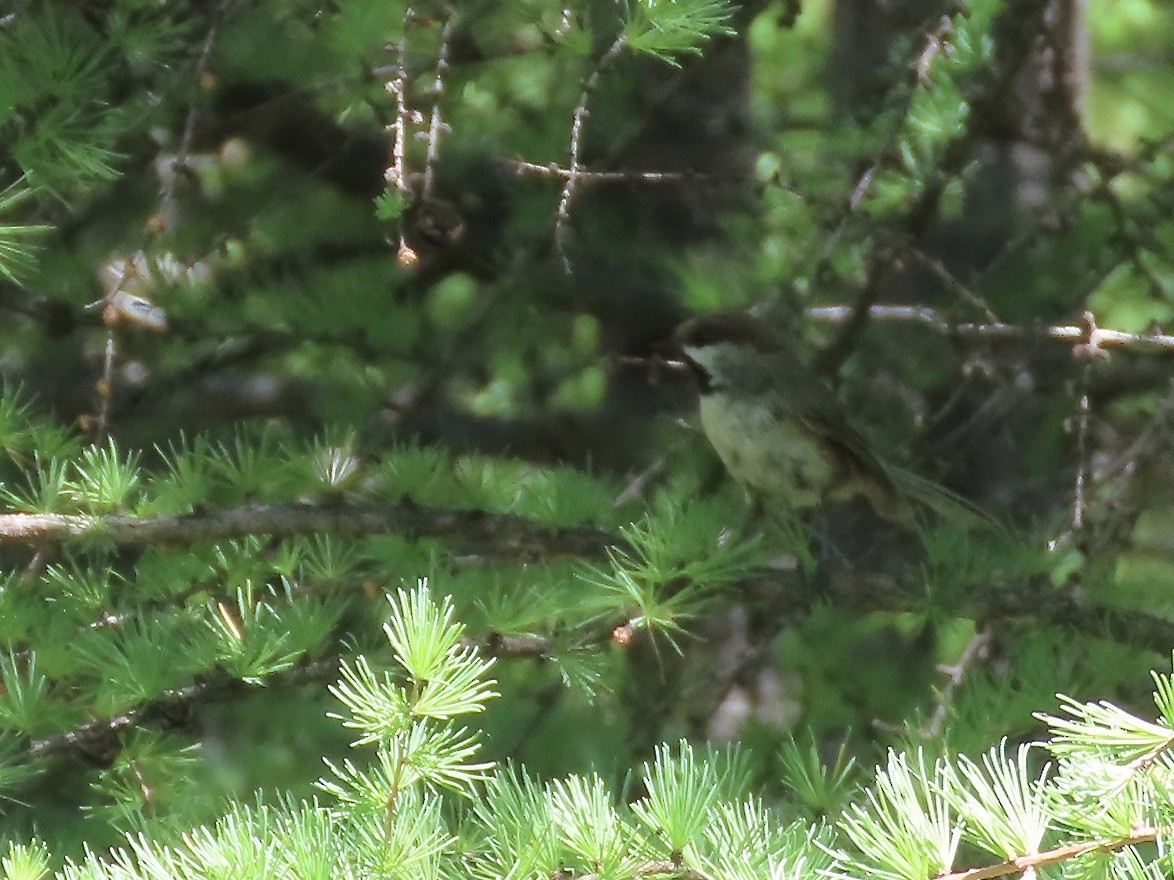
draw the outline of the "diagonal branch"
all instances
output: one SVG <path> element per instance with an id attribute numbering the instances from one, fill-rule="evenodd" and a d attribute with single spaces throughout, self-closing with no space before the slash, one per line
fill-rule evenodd
<path id="1" fill-rule="evenodd" d="M 96 719 L 71 730 L 30 741 L 27 750 L 28 758 L 35 760 L 44 759 L 69 752 L 80 753 L 100 762 L 120 748 L 118 737 L 133 728 L 148 723 L 162 723 L 165 727 L 171 719 L 186 717 L 196 705 L 218 701 L 240 693 L 258 691 L 257 687 L 215 672 L 188 685 L 164 692 L 159 697 L 112 717 Z M 338 658 L 326 658 L 266 677 L 265 686 L 291 686 L 318 681 L 329 681 L 338 677 Z"/>
<path id="2" fill-rule="evenodd" d="M 1064 862 L 1091 852 L 1113 852 L 1124 848 L 1153 842 L 1170 830 L 1151 827 L 1139 827 L 1129 836 L 1111 839 L 1085 841 L 1061 846 L 1048 851 L 1020 856 L 991 866 L 968 869 L 940 875 L 933 880 L 992 880 L 999 877 L 1020 874 L 1026 876 L 1037 869 Z"/>

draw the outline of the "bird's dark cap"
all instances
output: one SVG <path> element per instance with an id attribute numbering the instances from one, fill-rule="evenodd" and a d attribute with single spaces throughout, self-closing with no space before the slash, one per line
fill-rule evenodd
<path id="1" fill-rule="evenodd" d="M 679 350 L 688 347 L 698 348 L 725 343 L 746 344 L 763 351 L 778 350 L 782 345 L 767 320 L 742 313 L 723 312 L 703 315 L 690 319 L 679 326 L 673 336 L 673 341 Z"/>

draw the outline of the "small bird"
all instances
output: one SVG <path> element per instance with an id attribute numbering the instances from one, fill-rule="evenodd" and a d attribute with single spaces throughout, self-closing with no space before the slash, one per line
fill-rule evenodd
<path id="1" fill-rule="evenodd" d="M 743 314 L 720 313 L 693 318 L 680 326 L 673 336 L 677 348 L 700 386 L 700 422 L 705 435 L 732 476 L 754 492 L 776 498 L 792 511 L 864 497 L 880 517 L 903 524 L 912 520 L 921 508 L 929 508 L 948 518 L 965 523 L 990 522 L 990 516 L 940 485 L 882 459 L 850 424 L 832 390 L 759 320 Z"/>

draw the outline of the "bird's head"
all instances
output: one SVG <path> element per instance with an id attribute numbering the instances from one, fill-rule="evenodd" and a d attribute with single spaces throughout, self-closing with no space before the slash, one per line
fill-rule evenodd
<path id="1" fill-rule="evenodd" d="M 673 334 L 674 347 L 696 378 L 703 393 L 719 389 L 745 372 L 750 364 L 761 359 L 775 357 L 785 350 L 785 346 L 772 331 L 771 325 L 765 320 L 741 313 L 726 312 L 699 316 L 682 323 Z"/>

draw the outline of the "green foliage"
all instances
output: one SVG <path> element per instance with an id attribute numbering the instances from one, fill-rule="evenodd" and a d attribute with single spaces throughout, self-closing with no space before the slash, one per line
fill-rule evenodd
<path id="1" fill-rule="evenodd" d="M 735 579 L 749 567 L 765 562 L 765 554 L 757 541 L 729 541 L 711 548 L 704 557 L 698 558 L 697 550 L 710 536 L 705 534 L 707 519 L 703 513 L 670 507 L 662 519 L 649 519 L 621 530 L 624 537 L 632 546 L 632 552 L 609 549 L 610 565 L 608 569 L 589 567 L 584 574 L 585 582 L 598 588 L 600 602 L 609 616 L 614 614 L 617 606 L 625 610 L 629 627 L 664 635 L 675 649 L 681 650 L 676 638 L 685 634 L 689 618 L 701 612 L 719 589 Z"/>
<path id="2" fill-rule="evenodd" d="M 43 224 L 7 224 L 0 224 L 0 275 L 12 282 L 17 281 L 17 275 L 33 263 L 34 253 L 29 239 L 48 231 L 50 227 Z M 23 181 L 16 181 L 0 191 L 0 218 L 12 212 L 31 197 L 32 191 L 23 185 Z"/>
<path id="3" fill-rule="evenodd" d="M 209 865 L 230 865 L 241 880 L 286 874 L 319 878 L 357 872 L 386 877 L 547 876 L 561 871 L 612 878 L 671 876 L 758 878 L 790 876 L 878 877 L 912 880 L 961 870 L 960 855 L 968 846 L 997 863 L 1061 862 L 1070 871 L 1104 870 L 1112 878 L 1144 875 L 1162 865 L 1145 848 L 1171 820 L 1168 792 L 1174 685 L 1169 674 L 1154 674 L 1160 720 L 1149 722 L 1108 703 L 1064 702 L 1065 716 L 1040 716 L 1052 730 L 1052 739 L 1007 753 L 1004 742 L 980 758 L 931 759 L 922 751 L 890 754 L 867 789 L 853 790 L 847 781 L 850 765 L 824 769 L 793 745 L 785 761 L 799 797 L 836 789 L 852 800 L 825 822 L 783 822 L 748 792 L 752 779 L 735 754 L 699 753 L 686 742 L 658 748 L 639 776 L 635 796 L 626 802 L 598 775 L 574 775 L 541 783 L 518 769 L 473 761 L 478 739 L 456 724 L 493 698 L 490 663 L 465 646 L 449 600 L 437 603 L 424 583 L 389 598 L 392 614 L 384 631 L 396 662 L 381 678 L 360 654 L 332 690 L 348 712 L 336 718 L 361 734 L 352 747 L 376 746 L 376 756 L 366 770 L 348 759 L 319 784 L 330 804 L 282 798 L 271 804 L 236 803 L 216 822 L 186 830 L 170 845 L 135 830 L 108 853 L 65 863 L 54 875 L 63 878 L 204 877 Z M 133 743 L 102 779 L 115 811 L 161 753 L 158 740 Z M 10 844 L 2 863 L 7 878 L 42 878 L 51 872 L 49 850 L 36 841 Z M 1043 747 L 1056 761 L 1037 768 L 1031 756 Z"/>
<path id="4" fill-rule="evenodd" d="M 344 670 L 334 693 L 349 710 L 343 723 L 364 733 L 353 746 L 377 745 L 374 765 L 364 770 L 348 759 L 341 767 L 327 762 L 333 776 L 319 783 L 334 806 L 281 799 L 274 805 L 238 803 L 216 823 L 185 831 L 175 845 L 162 845 L 137 832 L 103 858 L 92 853 L 80 862 L 67 862 L 58 876 L 66 878 L 202 876 L 208 865 L 231 864 L 242 879 L 295 871 L 301 876 L 332 876 L 349 870 L 396 877 L 497 876 L 591 870 L 612 878 L 690 870 L 708 873 L 733 870 L 738 877 L 766 876 L 792 858 L 796 864 L 819 864 L 827 859 L 798 852 L 810 843 L 795 826 L 783 829 L 760 803 L 740 797 L 749 780 L 738 760 L 719 755 L 700 756 L 686 743 L 659 749 L 639 781 L 645 795 L 626 807 L 598 776 L 574 776 L 541 784 L 523 774 L 471 761 L 477 741 L 455 725 L 460 715 L 478 711 L 493 694 L 485 674 L 491 664 L 459 644 L 463 627 L 453 622 L 451 604 L 434 602 L 424 584 L 390 597 L 392 617 L 385 631 L 398 667 L 379 681 L 364 656 Z M 46 870 L 47 851 L 37 843 L 11 848 L 5 870 Z M 444 691 L 455 700 L 438 713 L 434 695 Z M 140 768 L 149 767 L 149 749 L 131 751 Z M 117 791 L 118 768 L 111 768 L 106 790 Z M 453 796 L 471 799 L 464 811 L 444 799 Z"/>
<path id="5" fill-rule="evenodd" d="M 791 737 L 780 750 L 779 767 L 781 780 L 794 800 L 796 807 L 804 813 L 806 818 L 817 818 L 840 813 L 855 793 L 858 785 L 856 760 L 847 751 L 846 745 L 841 747 L 833 763 L 824 763 L 813 741 L 803 745 Z"/>
<path id="6" fill-rule="evenodd" d="M 626 44 L 636 51 L 647 53 L 675 65 L 675 57 L 684 54 L 700 54 L 702 43 L 717 35 L 731 35 L 735 32 L 726 24 L 733 13 L 732 5 L 726 0 L 694 0 L 690 2 L 678 2 L 674 0 L 635 0 L 630 4 L 630 16 L 625 25 Z"/>
<path id="7" fill-rule="evenodd" d="M 1158 720 L 1140 718 L 1138 687 L 1170 620 L 1168 382 L 1136 343 L 1054 355 L 1086 308 L 1101 327 L 1147 334 L 1174 318 L 1170 45 L 1174 15 L 1155 0 L 1089 3 L 1086 20 L 1095 58 L 1077 118 L 1057 126 L 1065 96 L 1047 92 L 1037 113 L 1022 96 L 1056 79 L 1014 45 L 1061 47 L 1009 2 L 974 0 L 921 22 L 866 21 L 864 47 L 833 0 L 737 6 L 723 0 L 627 0 L 623 3 L 190 2 L 21 0 L 0 14 L 0 823 L 0 869 L 10 880 L 259 877 L 687 878 L 934 877 L 966 866 L 1087 844 L 1055 876 L 1142 877 L 1170 869 L 1148 846 L 1168 830 L 1174 688 L 1156 675 Z M 857 419 L 917 472 L 947 477 L 1020 515 L 1010 534 L 977 534 L 959 525 L 839 524 L 750 509 L 704 443 L 665 415 L 686 397 L 653 356 L 686 311 L 751 307 L 792 330 L 803 357 L 845 343 L 839 390 Z M 707 750 L 696 740 L 729 722 L 744 751 Z M 860 321 L 868 304 L 907 309 L 900 321 Z M 883 763 L 865 789 L 859 767 Z"/>
<path id="8" fill-rule="evenodd" d="M 43 843 L 37 842 L 27 845 L 10 842 L 5 855 L 0 858 L 0 866 L 3 870 L 6 880 L 42 880 L 50 871 L 49 853 Z"/>

